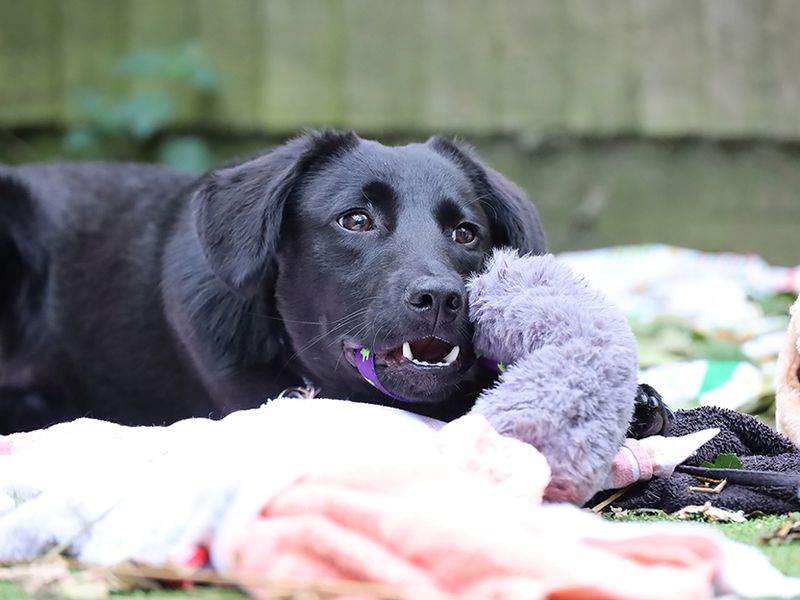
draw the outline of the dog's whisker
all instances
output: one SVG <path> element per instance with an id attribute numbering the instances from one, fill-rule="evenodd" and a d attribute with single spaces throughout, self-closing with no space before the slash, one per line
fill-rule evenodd
<path id="1" fill-rule="evenodd" d="M 323 323 L 320 321 L 308 321 L 302 320 L 288 319 L 278 316 L 270 315 L 254 312 L 248 312 L 247 314 L 253 317 L 261 319 L 272 320 L 285 323 L 289 323 L 305 325 L 320 325 Z"/>
<path id="2" fill-rule="evenodd" d="M 369 307 L 362 307 L 341 318 L 332 322 L 336 324 L 328 330 L 312 338 L 300 348 L 295 351 L 285 362 L 286 367 L 297 357 L 325 339 L 327 337 L 340 331 L 359 318 L 369 310 Z M 339 341 L 335 338 L 329 345 L 329 346 Z"/>

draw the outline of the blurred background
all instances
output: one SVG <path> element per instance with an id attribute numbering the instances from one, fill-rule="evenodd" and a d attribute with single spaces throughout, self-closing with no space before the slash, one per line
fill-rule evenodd
<path id="1" fill-rule="evenodd" d="M 433 133 L 459 134 L 475 145 L 488 161 L 525 187 L 535 197 L 555 251 L 637 242 L 662 242 L 704 249 L 759 253 L 773 263 L 796 264 L 800 259 L 796 238 L 800 215 L 800 2 L 793 0 L 215 0 L 0 0 L 0 161 L 11 163 L 69 158 L 114 158 L 158 161 L 200 171 L 216 163 L 277 143 L 307 127 L 344 127 L 389 143 L 423 139 Z"/>
<path id="2" fill-rule="evenodd" d="M 774 395 L 772 377 L 788 319 L 786 310 L 800 288 L 800 269 L 775 270 L 772 266 L 800 264 L 800 0 L 0 0 L 0 163 L 94 158 L 155 161 L 198 172 L 281 142 L 306 128 L 345 127 L 390 144 L 424 139 L 434 133 L 459 135 L 475 146 L 488 162 L 524 187 L 537 202 L 553 252 L 645 243 L 623 254 L 560 255 L 625 308 L 639 340 L 644 379 L 656 383 L 671 404 L 714 402 L 768 415 Z"/>

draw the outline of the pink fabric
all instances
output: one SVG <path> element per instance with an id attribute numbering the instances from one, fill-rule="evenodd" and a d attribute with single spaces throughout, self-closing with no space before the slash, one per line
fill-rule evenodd
<path id="1" fill-rule="evenodd" d="M 651 447 L 635 439 L 627 439 L 623 447 L 615 456 L 612 464 L 611 483 L 613 489 L 618 489 L 639 481 L 650 480 L 653 476 L 653 471 L 656 460 L 655 453 Z"/>
<path id="2" fill-rule="evenodd" d="M 305 581 L 332 579 L 375 582 L 396 586 L 411 598 L 434 598 L 455 594 L 472 598 L 639 599 L 709 598 L 712 594 L 711 580 L 720 559 L 714 542 L 695 534 L 657 534 L 624 541 L 610 541 L 591 528 L 577 531 L 573 523 L 576 515 L 604 527 L 608 524 L 570 509 L 571 522 L 551 517 L 559 507 L 541 507 L 541 496 L 550 473 L 541 455 L 525 444 L 499 435 L 480 417 L 467 417 L 448 424 L 438 435 L 438 444 L 423 462 L 413 450 L 409 459 L 404 448 L 381 449 L 317 471 L 283 491 L 269 503 L 230 549 L 233 571 L 278 580 Z M 266 598 L 266 591 L 251 586 L 249 593 Z"/>

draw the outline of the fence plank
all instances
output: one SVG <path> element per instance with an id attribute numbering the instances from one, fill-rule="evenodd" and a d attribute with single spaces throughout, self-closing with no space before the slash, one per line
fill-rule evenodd
<path id="1" fill-rule="evenodd" d="M 192 0 L 125 0 L 128 6 L 126 10 L 128 21 L 128 42 L 129 50 L 136 51 L 171 48 L 192 42 L 196 37 L 197 30 L 196 21 L 196 3 Z M 218 3 L 218 11 L 227 11 L 227 3 Z"/>
<path id="2" fill-rule="evenodd" d="M 348 112 L 347 125 L 364 130 L 379 131 L 396 131 L 419 129 L 423 124 L 428 85 L 427 70 L 427 38 L 425 34 L 425 0 L 406 0 L 402 2 L 386 2 L 380 11 L 374 10 L 375 0 L 346 0 L 344 4 L 345 12 L 345 89 Z"/>
<path id="3" fill-rule="evenodd" d="M 266 42 L 262 78 L 260 124 L 279 131 L 290 131 L 309 126 L 339 126 L 346 122 L 346 100 L 344 92 L 344 13 L 341 0 L 270 0 L 260 4 Z"/>
<path id="4" fill-rule="evenodd" d="M 81 93 L 93 91 L 114 95 L 123 91 L 122 82 L 115 75 L 114 68 L 125 49 L 123 36 L 125 16 L 124 5 L 116 2 L 98 2 L 94 0 L 61 0 L 58 4 L 61 35 L 60 58 L 64 88 L 62 111 L 68 122 L 80 118 L 81 112 L 78 106 L 78 97 Z"/>
<path id="5" fill-rule="evenodd" d="M 523 130 L 544 133 L 562 128 L 564 107 L 565 73 L 562 63 L 563 45 L 567 42 L 560 33 L 565 12 L 563 5 L 546 0 L 502 0 L 494 4 L 501 15 L 506 50 L 504 60 L 494 67 L 500 72 L 499 90 L 501 107 L 500 126 L 505 131 Z"/>
<path id="6" fill-rule="evenodd" d="M 57 49 L 60 30 L 57 21 L 57 3 L 46 0 L 30 0 L 26 2 L 5 1 L 0 2 L 0 121 L 17 125 L 38 125 L 52 123 L 60 117 L 59 104 L 62 90 L 59 73 Z"/>
<path id="7" fill-rule="evenodd" d="M 148 89 L 148 83 L 127 84 L 112 72 L 119 56 L 145 50 L 169 50 L 196 43 L 222 75 L 223 85 L 212 114 L 194 92 L 176 91 L 182 123 L 287 132 L 309 126 L 344 126 L 373 131 L 449 130 L 468 133 L 522 132 L 534 136 L 556 132 L 596 135 L 618 134 L 800 137 L 800 3 L 796 0 L 495 0 L 490 3 L 480 0 L 205 0 L 0 0 L 0 125 L 70 124 L 77 117 L 73 100 L 77 90 L 96 89 L 112 96 Z"/>
<path id="8" fill-rule="evenodd" d="M 703 3 L 695 0 L 632 0 L 632 16 L 636 35 L 635 52 L 638 57 L 639 77 L 641 83 L 640 104 L 638 112 L 640 130 L 656 135 L 673 134 L 681 135 L 704 130 L 706 120 L 709 113 L 706 91 L 707 61 L 704 32 L 706 24 Z"/>
<path id="9" fill-rule="evenodd" d="M 500 90 L 503 75 L 498 67 L 503 63 L 505 49 L 502 37 L 502 15 L 483 0 L 440 0 L 427 3 L 426 32 L 428 40 L 428 93 L 425 124 L 443 130 L 453 130 L 470 132 L 494 130 L 501 125 L 502 97 Z"/>
<path id="10" fill-rule="evenodd" d="M 152 51 L 177 51 L 197 42 L 197 4 L 192 0 L 125 0 L 127 20 L 126 55 Z M 176 122 L 188 124 L 204 112 L 202 103 L 197 96 L 180 84 L 175 84 L 171 90 L 171 95 L 176 101 Z M 130 85 L 131 91 L 136 92 L 152 89 L 153 84 L 149 81 L 138 79 Z M 219 3 L 219 10 L 225 10 L 226 3 Z M 164 86 L 164 78 L 161 78 L 160 86 Z"/>
<path id="11" fill-rule="evenodd" d="M 215 122 L 219 125 L 243 129 L 252 128 L 259 118 L 262 66 L 265 44 L 259 13 L 258 0 L 226 0 L 223 8 L 218 0 L 199 0 L 196 6 L 197 16 L 198 40 L 202 47 L 204 56 L 220 75 L 221 85 L 218 102 L 214 110 Z"/>
<path id="12" fill-rule="evenodd" d="M 768 4 L 743 0 L 707 0 L 704 4 L 705 11 L 707 56 L 707 90 L 709 105 L 704 125 L 710 133 L 725 135 L 734 135 L 748 128 L 756 133 L 762 133 L 768 120 L 769 108 L 777 84 L 765 62 L 767 35 L 764 16 Z"/>
<path id="13" fill-rule="evenodd" d="M 759 68 L 770 72 L 773 84 L 768 92 L 769 96 L 764 98 L 767 113 L 764 129 L 766 134 L 782 138 L 800 138 L 800 39 L 800 4 L 795 0 L 774 0 L 768 3 L 765 21 L 767 37 L 764 61 Z"/>
<path id="14" fill-rule="evenodd" d="M 634 54 L 633 24 L 627 0 L 563 0 L 565 16 L 560 32 L 563 39 L 561 64 L 565 72 L 562 94 L 565 105 L 563 109 L 563 128 L 578 133 L 599 134 L 633 130 L 637 120 L 638 81 L 638 57 Z"/>

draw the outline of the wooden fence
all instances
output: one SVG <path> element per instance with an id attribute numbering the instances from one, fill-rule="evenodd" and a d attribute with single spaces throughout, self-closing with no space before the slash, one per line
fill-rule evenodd
<path id="1" fill-rule="evenodd" d="M 122 85 L 111 73 L 118 58 L 134 51 L 196 43 L 224 80 L 218 103 L 210 114 L 184 106 L 183 117 L 191 125 L 276 132 L 321 125 L 351 127 L 364 131 L 456 131 L 471 134 L 514 132 L 535 135 L 566 132 L 581 135 L 698 135 L 797 139 L 800 135 L 800 0 L 0 0 L 0 126 L 63 125 L 75 119 L 74 96 L 82 90 L 107 90 Z"/>

